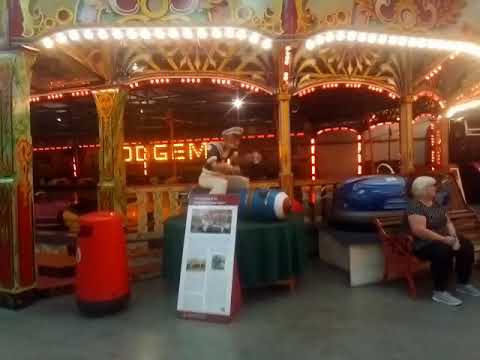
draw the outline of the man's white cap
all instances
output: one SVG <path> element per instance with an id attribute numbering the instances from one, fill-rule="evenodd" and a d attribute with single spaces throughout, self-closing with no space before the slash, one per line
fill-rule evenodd
<path id="1" fill-rule="evenodd" d="M 244 129 L 241 127 L 233 127 L 228 129 L 227 129 L 222 132 L 222 136 L 235 135 L 242 136 L 244 132 Z"/>

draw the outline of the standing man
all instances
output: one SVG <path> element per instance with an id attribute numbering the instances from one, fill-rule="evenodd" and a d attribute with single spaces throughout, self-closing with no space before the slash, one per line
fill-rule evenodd
<path id="1" fill-rule="evenodd" d="M 210 194 L 225 194 L 229 191 L 233 192 L 237 192 L 243 189 L 248 189 L 249 185 L 249 179 L 240 175 L 240 167 L 237 165 L 239 160 L 238 155 L 238 150 L 244 130 L 240 127 L 232 127 L 222 132 L 223 142 L 209 143 L 207 154 L 207 160 L 203 167 L 202 172 L 199 178 L 199 186 L 210 190 Z"/>

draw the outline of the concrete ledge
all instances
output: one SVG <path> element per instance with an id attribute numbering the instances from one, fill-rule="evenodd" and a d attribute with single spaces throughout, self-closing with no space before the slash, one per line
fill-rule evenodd
<path id="1" fill-rule="evenodd" d="M 343 239 L 337 238 L 338 234 L 337 232 L 325 229 L 319 229 L 319 258 L 325 262 L 348 272 L 350 277 L 350 286 L 359 286 L 381 282 L 383 278 L 384 268 L 383 250 L 380 242 L 369 241 L 365 242 L 358 242 L 355 238 L 358 233 L 348 233 L 342 232 Z M 353 241 L 346 241 L 345 237 L 350 235 Z M 376 234 L 360 234 L 363 236 L 367 235 L 376 237 Z"/>

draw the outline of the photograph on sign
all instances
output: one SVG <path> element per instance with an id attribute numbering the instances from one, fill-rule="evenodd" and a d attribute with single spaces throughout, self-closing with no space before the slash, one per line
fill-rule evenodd
<path id="1" fill-rule="evenodd" d="M 215 209 L 192 209 L 192 217 L 190 229 L 191 233 L 225 234 L 230 234 L 231 230 L 232 215 L 232 211 L 223 209 L 219 210 Z"/>

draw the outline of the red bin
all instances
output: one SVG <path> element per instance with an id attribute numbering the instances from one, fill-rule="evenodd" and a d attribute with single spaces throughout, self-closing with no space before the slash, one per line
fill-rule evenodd
<path id="1" fill-rule="evenodd" d="M 128 262 L 125 237 L 121 217 L 113 213 L 97 212 L 80 217 L 80 228 L 77 247 L 76 292 L 77 303 L 81 312 L 94 315 L 98 315 L 115 312 L 121 310 L 127 306 L 130 295 L 130 289 L 128 271 Z"/>

